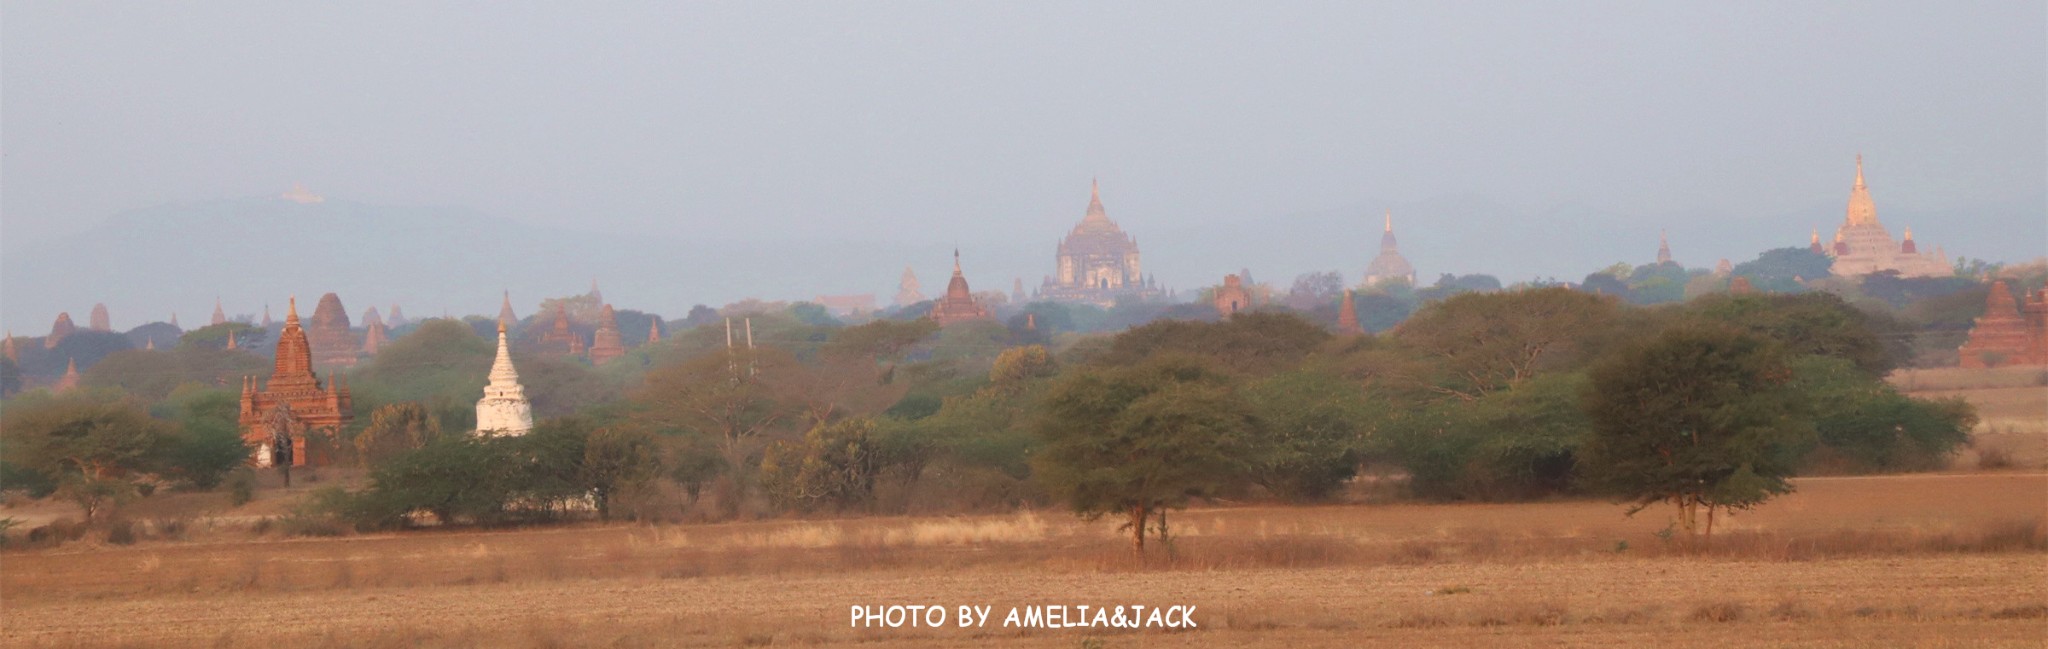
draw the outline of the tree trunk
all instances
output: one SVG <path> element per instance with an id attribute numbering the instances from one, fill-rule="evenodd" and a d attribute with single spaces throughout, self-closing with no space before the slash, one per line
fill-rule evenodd
<path id="1" fill-rule="evenodd" d="M 1144 553 L 1145 531 L 1147 523 L 1150 517 L 1150 508 L 1144 505 L 1135 505 L 1130 508 L 1129 516 L 1130 524 L 1133 535 L 1133 555 L 1142 559 Z"/>

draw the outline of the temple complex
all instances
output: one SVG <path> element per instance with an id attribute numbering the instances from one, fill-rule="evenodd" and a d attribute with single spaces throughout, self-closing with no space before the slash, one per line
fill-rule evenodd
<path id="1" fill-rule="evenodd" d="M 1225 275 L 1222 286 L 1216 290 L 1214 297 L 1214 305 L 1220 315 L 1229 316 L 1251 307 L 1251 297 L 1244 287 L 1241 277 L 1235 274 Z"/>
<path id="2" fill-rule="evenodd" d="M 483 436 L 517 436 L 529 432 L 533 425 L 530 405 L 518 380 L 518 375 L 510 358 L 505 323 L 501 321 L 498 326 L 497 354 L 489 374 L 489 382 L 476 408 L 477 434 Z"/>
<path id="3" fill-rule="evenodd" d="M 322 367 L 346 367 L 355 365 L 361 347 L 351 330 L 351 323 L 337 294 L 330 292 L 322 296 L 315 309 L 308 334 L 314 365 Z"/>
<path id="4" fill-rule="evenodd" d="M 2048 365 L 2048 289 L 2028 296 L 2024 306 L 2018 303 L 2004 280 L 1997 280 L 1989 289 L 1985 313 L 1976 320 L 1966 343 L 1959 348 L 1959 366 L 1966 368 L 1983 368 L 2013 365 Z"/>
<path id="5" fill-rule="evenodd" d="M 272 443 L 281 427 L 289 435 L 292 443 L 291 459 L 294 466 L 323 466 L 332 462 L 331 448 L 337 441 L 336 433 L 352 420 L 352 397 L 338 376 L 323 387 L 314 370 L 313 350 L 296 312 L 295 299 L 289 303 L 287 316 L 277 342 L 273 375 L 259 387 L 254 377 L 243 377 L 239 421 L 244 442 L 254 450 L 252 461 L 258 466 L 270 466 L 274 456 Z M 317 437 L 322 443 L 308 443 Z"/>
<path id="6" fill-rule="evenodd" d="M 1338 329 L 1341 334 L 1354 335 L 1363 333 L 1362 327 L 1357 317 L 1356 308 L 1352 291 L 1344 290 L 1339 307 Z"/>
<path id="7" fill-rule="evenodd" d="M 1857 276 L 1893 270 L 1903 277 L 1934 277 L 1951 275 L 1954 271 L 1947 261 L 1937 256 L 1920 253 L 1908 227 L 1903 242 L 1895 242 L 1877 217 L 1875 206 L 1865 182 L 1861 156 L 1856 157 L 1856 175 L 1849 199 L 1844 222 L 1836 231 L 1832 248 L 1827 251 L 1835 259 L 1830 271 L 1837 276 Z"/>
<path id="8" fill-rule="evenodd" d="M 388 331 L 375 306 L 368 308 L 363 317 L 366 329 L 362 351 L 364 355 L 374 357 L 383 344 L 388 343 Z"/>
<path id="9" fill-rule="evenodd" d="M 913 271 L 910 267 L 906 267 L 899 283 L 899 290 L 894 299 L 894 304 L 899 307 L 907 306 L 925 301 L 926 297 L 922 294 L 920 284 Z"/>
<path id="10" fill-rule="evenodd" d="M 987 308 L 978 303 L 973 296 L 961 269 L 958 251 L 956 249 L 954 269 L 945 295 L 934 303 L 929 316 L 940 325 L 945 326 L 961 322 L 991 319 L 991 315 Z"/>
<path id="11" fill-rule="evenodd" d="M 44 338 L 43 342 L 45 349 L 54 349 L 66 337 L 75 332 L 76 328 L 68 312 L 60 312 L 53 324 L 50 334 Z"/>
<path id="12" fill-rule="evenodd" d="M 1379 254 L 1373 258 L 1367 267 L 1361 285 L 1368 286 L 1398 280 L 1412 285 L 1415 281 L 1416 273 L 1411 263 L 1398 251 L 1396 238 L 1391 223 L 1391 210 L 1387 210 L 1385 217 L 1384 227 Z"/>
<path id="13" fill-rule="evenodd" d="M 89 318 L 89 329 L 93 331 L 106 332 L 112 331 L 108 309 L 103 303 L 96 303 L 91 312 Z"/>
<path id="14" fill-rule="evenodd" d="M 1119 298 L 1154 299 L 1164 295 L 1153 280 L 1143 275 L 1138 247 L 1133 238 L 1107 217 L 1099 193 L 1099 184 L 1092 184 L 1090 201 L 1084 217 L 1058 245 L 1056 253 L 1056 274 L 1045 278 L 1037 294 L 1043 299 L 1087 303 L 1105 307 L 1113 306 Z"/>
<path id="15" fill-rule="evenodd" d="M 589 360 L 595 365 L 603 365 L 624 355 L 625 349 L 618 327 L 616 315 L 612 305 L 605 304 L 600 313 L 598 327 L 594 335 L 593 342 L 588 351 Z"/>

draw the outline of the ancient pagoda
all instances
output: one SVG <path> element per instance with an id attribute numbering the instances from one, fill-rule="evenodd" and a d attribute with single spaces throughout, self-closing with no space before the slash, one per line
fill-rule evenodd
<path id="1" fill-rule="evenodd" d="M 1349 335 L 1363 334 L 1363 329 L 1357 316 L 1354 298 L 1352 290 L 1344 290 L 1339 306 L 1338 330 L 1340 334 Z"/>
<path id="2" fill-rule="evenodd" d="M 605 304 L 600 312 L 598 327 L 593 338 L 593 342 L 588 351 L 589 360 L 595 365 L 603 365 L 623 356 L 625 351 L 614 308 L 609 304 Z"/>
<path id="3" fill-rule="evenodd" d="M 112 331 L 108 309 L 103 303 L 96 303 L 91 312 L 89 318 L 89 329 L 93 331 L 104 332 L 108 332 Z"/>
<path id="4" fill-rule="evenodd" d="M 1862 160 L 1859 154 L 1856 159 L 1856 174 L 1849 198 L 1844 222 L 1836 231 L 1833 248 L 1827 251 L 1834 257 L 1831 273 L 1837 276 L 1857 276 L 1893 270 L 1903 277 L 1936 277 L 1954 274 L 1952 267 L 1937 255 L 1920 254 L 1908 228 L 1904 242 L 1896 242 L 1878 219 L 1873 200 L 1864 179 Z"/>
<path id="5" fill-rule="evenodd" d="M 315 365 L 321 367 L 349 367 L 355 364 L 362 347 L 355 339 L 350 321 L 337 294 L 330 292 L 323 295 L 316 306 L 308 336 Z"/>
<path id="6" fill-rule="evenodd" d="M 1229 274 L 1224 277 L 1223 284 L 1215 292 L 1213 303 L 1219 314 L 1228 317 L 1251 307 L 1251 299 L 1249 294 L 1243 286 L 1243 279 L 1238 274 Z"/>
<path id="7" fill-rule="evenodd" d="M 894 299 L 894 304 L 899 307 L 907 306 L 925 301 L 926 297 L 922 294 L 919 281 L 910 267 L 906 266 L 899 283 L 899 290 Z"/>
<path id="8" fill-rule="evenodd" d="M 505 322 L 499 322 L 497 354 L 489 374 L 489 382 L 476 408 L 477 434 L 481 436 L 518 436 L 529 432 L 533 426 L 531 407 L 518 380 L 518 375 L 509 354 Z"/>
<path id="9" fill-rule="evenodd" d="M 571 356 L 582 356 L 586 352 L 582 336 L 571 329 L 569 317 L 565 302 L 557 302 L 555 318 L 551 327 L 542 335 L 538 348 L 542 353 Z"/>
<path id="10" fill-rule="evenodd" d="M 1370 261 L 1364 273 L 1363 285 L 1370 286 L 1386 282 L 1399 281 L 1413 285 L 1416 275 L 1414 267 L 1398 250 L 1396 237 L 1391 222 L 1391 209 L 1385 213 L 1384 227 L 1379 254 Z"/>
<path id="11" fill-rule="evenodd" d="M 50 334 L 44 338 L 43 342 L 45 349 L 53 349 L 67 337 L 77 330 L 68 312 L 60 312 L 53 324 Z"/>
<path id="12" fill-rule="evenodd" d="M 1105 307 L 1113 306 L 1119 298 L 1151 299 L 1164 296 L 1153 281 L 1142 274 L 1139 250 L 1135 240 L 1108 217 L 1100 197 L 1099 183 L 1092 183 L 1090 200 L 1083 218 L 1056 247 L 1056 273 L 1045 278 L 1039 290 L 1041 299 L 1087 303 Z"/>
<path id="13" fill-rule="evenodd" d="M 333 462 L 332 448 L 338 441 L 337 432 L 348 425 L 352 418 L 352 397 L 338 375 L 324 387 L 314 370 L 313 351 L 296 311 L 295 298 L 289 303 L 287 317 L 278 338 L 272 377 L 259 386 L 255 378 L 245 376 L 242 380 L 239 419 L 243 440 L 254 451 L 252 459 L 257 466 L 270 466 L 273 456 L 272 444 L 281 426 L 292 441 L 292 465 L 297 466 L 322 466 Z"/>
<path id="14" fill-rule="evenodd" d="M 386 326 L 377 309 L 373 306 L 366 310 L 363 319 L 365 326 L 365 333 L 362 351 L 363 355 L 373 357 L 377 354 L 382 345 L 386 344 L 389 340 Z"/>
<path id="15" fill-rule="evenodd" d="M 930 312 L 930 317 L 942 326 L 963 322 L 988 319 L 992 317 L 987 308 L 979 304 L 972 295 L 961 268 L 958 251 L 956 249 L 954 269 L 945 295 L 934 303 Z"/>
<path id="16" fill-rule="evenodd" d="M 2048 316 L 2048 297 L 2039 297 L 2040 303 L 2031 298 L 2023 309 L 2018 303 L 2004 280 L 1997 280 L 1990 287 L 1984 314 L 1977 318 L 1966 343 L 1959 348 L 1959 366 L 1966 368 L 1983 368 L 2013 365 L 2048 365 Z"/>

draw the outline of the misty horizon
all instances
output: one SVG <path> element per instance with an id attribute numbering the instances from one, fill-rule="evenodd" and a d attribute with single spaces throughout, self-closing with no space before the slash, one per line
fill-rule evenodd
<path id="1" fill-rule="evenodd" d="M 352 313 L 397 302 L 415 316 L 493 312 L 505 288 L 523 315 L 542 298 L 582 292 L 595 277 L 618 306 L 679 317 L 691 304 L 871 293 L 886 305 L 906 264 L 932 293 L 943 286 L 956 244 L 975 290 L 1031 289 L 1053 268 L 1053 245 L 1082 217 L 1090 178 L 1101 178 L 1108 215 L 1139 241 L 1147 270 L 1186 297 L 1242 268 L 1283 288 L 1298 273 L 1338 270 L 1353 284 L 1376 251 L 1381 212 L 1388 210 L 1424 285 L 1443 273 L 1573 281 L 1614 262 L 1647 263 L 1666 229 L 1678 261 L 1696 269 L 1825 236 L 1839 223 L 1859 152 L 1884 225 L 1955 256 L 2022 263 L 2048 249 L 2047 10 L 2037 4 L 1985 4 L 1965 12 L 1915 6 L 1657 7 L 1594 4 L 1542 7 L 1298 6 L 1286 13 L 1170 5 L 999 7 L 531 7 L 480 14 L 445 6 L 281 7 L 255 3 L 111 9 L 10 3 L 0 30 L 1 114 L 4 325 L 37 336 L 57 313 L 108 303 L 119 329 L 169 317 L 201 323 L 219 293 L 233 314 L 335 290 Z M 118 215 L 278 194 L 300 181 L 335 204 L 444 209 L 501 219 L 518 232 L 591 234 L 593 249 L 535 261 L 535 272 L 420 262 L 441 288 L 375 276 L 376 251 L 307 251 L 313 269 L 249 268 L 157 284 L 130 276 L 51 280 L 22 265 L 107 231 Z M 607 234 L 633 255 L 672 253 L 687 260 L 622 259 L 595 251 Z M 448 247 L 476 232 L 431 232 Z"/>

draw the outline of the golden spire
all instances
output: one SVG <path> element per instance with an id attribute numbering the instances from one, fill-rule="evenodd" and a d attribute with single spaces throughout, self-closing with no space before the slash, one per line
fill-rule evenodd
<path id="1" fill-rule="evenodd" d="M 1875 206 L 1866 186 L 1863 174 L 1862 158 L 1859 153 L 1856 158 L 1856 179 L 1847 205 L 1845 226 L 1877 226 L 1878 222 Z"/>
<path id="2" fill-rule="evenodd" d="M 1820 241 L 1818 234 L 1817 228 L 1814 228 L 1811 235 L 1810 242 L 1817 245 Z"/>
<path id="3" fill-rule="evenodd" d="M 1388 233 L 1392 233 L 1391 214 L 1391 210 L 1389 207 L 1385 213 L 1384 231 Z"/>
<path id="4" fill-rule="evenodd" d="M 1904 230 L 1903 236 L 1905 241 L 1910 241 L 1914 238 L 1910 226 L 1906 226 Z"/>

